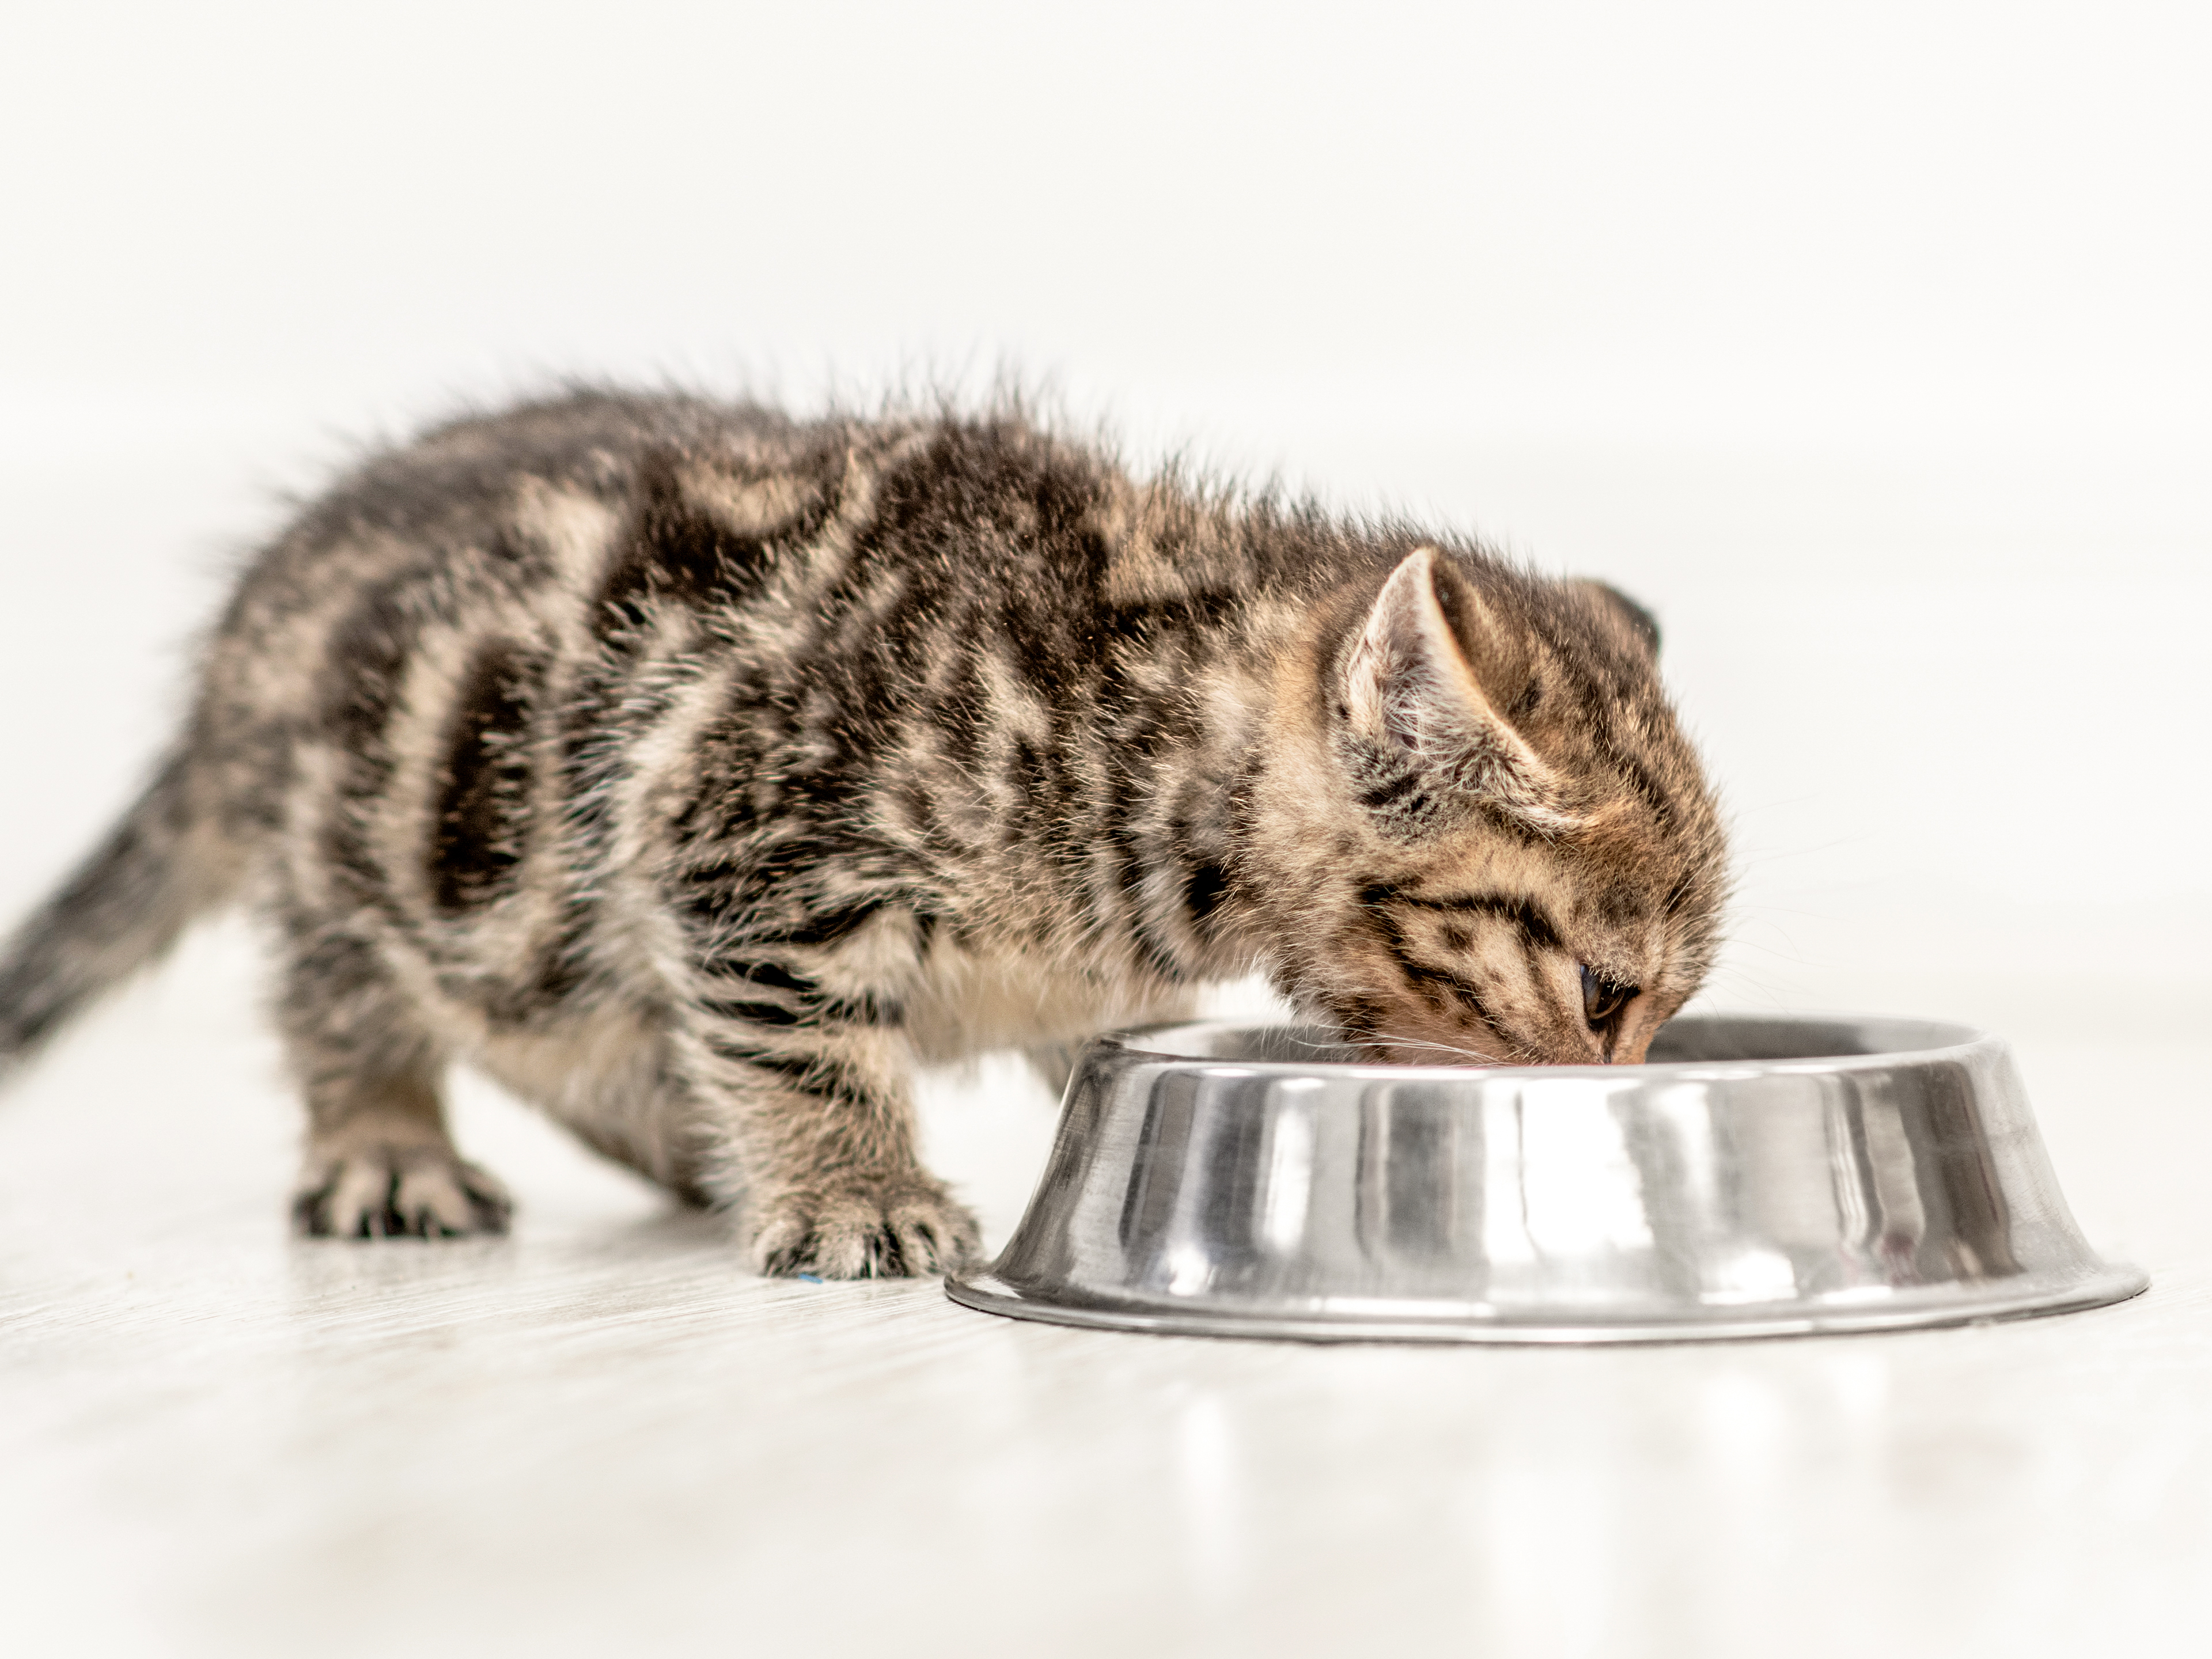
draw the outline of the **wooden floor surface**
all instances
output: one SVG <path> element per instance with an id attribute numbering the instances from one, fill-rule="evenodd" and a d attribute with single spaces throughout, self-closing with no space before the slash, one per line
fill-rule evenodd
<path id="1" fill-rule="evenodd" d="M 0 1650 L 21 1655 L 1292 1654 L 1396 1650 L 1627 1655 L 2181 1653 L 2212 1632 L 2212 1225 L 2199 1194 L 2212 1137 L 2203 1063 L 2190 1048 L 2021 1038 L 2018 1047 L 2063 1178 L 2092 1237 L 2152 1268 L 2154 1290 L 2130 1305 L 2057 1319 L 1929 1334 L 1606 1351 L 1324 1347 L 1126 1336 L 1012 1324 L 949 1305 L 934 1283 L 815 1285 L 749 1278 L 712 1221 L 678 1212 L 487 1090 L 463 1089 L 461 1135 L 518 1190 L 517 1231 L 498 1243 L 348 1244 L 288 1237 L 281 1205 L 297 1130 L 253 1001 L 243 933 L 218 929 L 72 1036 L 0 1109 Z M 930 1093 L 933 1153 L 1004 1237 L 1042 1157 L 1052 1109 L 1007 1067 Z"/>

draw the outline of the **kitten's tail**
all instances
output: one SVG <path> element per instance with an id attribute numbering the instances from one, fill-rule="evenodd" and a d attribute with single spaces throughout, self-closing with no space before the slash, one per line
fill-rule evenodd
<path id="1" fill-rule="evenodd" d="M 165 952 L 193 919 L 228 896 L 242 874 L 245 860 L 198 805 L 201 792 L 190 750 L 179 750 L 167 761 L 144 794 L 70 879 L 21 926 L 0 953 L 0 1081 L 3 1081 L 71 1017 L 94 997 Z"/>

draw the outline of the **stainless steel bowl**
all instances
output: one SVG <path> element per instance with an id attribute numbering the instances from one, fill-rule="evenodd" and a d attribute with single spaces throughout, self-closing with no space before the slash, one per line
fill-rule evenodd
<path id="1" fill-rule="evenodd" d="M 1693 1016 L 1666 1026 L 1644 1066 L 1612 1067 L 1412 1067 L 1367 1063 L 1298 1028 L 1198 1023 L 1108 1036 L 1091 1045 L 1070 1084 L 1051 1159 L 1016 1233 L 990 1267 L 947 1280 L 954 1300 L 990 1312 L 1064 1323 L 1169 1333 L 1297 1338 L 1589 1343 L 1896 1329 L 2057 1312 L 2120 1300 L 2147 1286 L 2144 1273 L 2102 1262 L 2079 1234 L 2048 1162 L 2020 1079 L 2002 1041 L 1960 1026 L 1893 1020 Z"/>

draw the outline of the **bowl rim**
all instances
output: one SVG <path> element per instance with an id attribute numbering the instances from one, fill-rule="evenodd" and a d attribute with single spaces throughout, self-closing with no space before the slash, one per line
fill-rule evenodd
<path id="1" fill-rule="evenodd" d="M 1965 1023 L 1918 1017 L 1812 1012 L 1735 1012 L 1699 1011 L 1669 1020 L 1726 1021 L 1761 1024 L 1802 1024 L 1907 1026 L 1956 1038 L 1929 1046 L 1865 1053 L 1768 1059 L 1714 1059 L 1617 1065 L 1411 1065 L 1382 1061 L 1243 1060 L 1210 1056 L 1152 1046 L 1148 1041 L 1182 1031 L 1280 1030 L 1293 1021 L 1228 1018 L 1177 1019 L 1108 1032 L 1094 1039 L 1094 1049 L 1117 1052 L 1143 1062 L 1278 1078 L 1321 1078 L 1364 1082 L 1404 1082 L 1597 1080 L 1623 1085 L 1651 1081 L 1729 1080 L 1765 1076 L 1894 1068 L 2000 1054 L 2008 1048 L 2002 1036 Z"/>

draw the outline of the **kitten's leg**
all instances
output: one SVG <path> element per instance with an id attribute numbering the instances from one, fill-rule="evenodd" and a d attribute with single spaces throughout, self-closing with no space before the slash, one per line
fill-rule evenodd
<path id="1" fill-rule="evenodd" d="M 908 1081 L 913 1060 L 902 1035 L 883 1028 L 764 1028 L 755 1023 L 703 1018 L 689 1047 L 701 1074 L 698 1091 L 728 1149 L 712 1185 L 747 1212 L 753 1262 L 763 1273 L 861 1278 L 923 1275 L 957 1267 L 975 1255 L 980 1238 L 974 1218 L 917 1159 Z"/>
<path id="2" fill-rule="evenodd" d="M 304 938 L 296 933 L 278 1015 L 290 1062 L 305 1097 L 310 1119 L 307 1154 L 293 1208 L 297 1228 L 310 1235 L 354 1237 L 457 1236 L 506 1231 L 512 1204 L 497 1179 L 459 1158 L 447 1133 L 439 1086 L 445 1060 L 367 941 L 326 930 Z"/>
<path id="3" fill-rule="evenodd" d="M 716 1200 L 705 1182 L 713 1146 L 697 1102 L 672 1057 L 672 1044 L 665 1032 L 634 1027 L 636 1034 L 628 1043 L 589 1044 L 590 1030 L 580 1033 L 587 1042 L 572 1046 L 538 1038 L 539 1055 L 519 1066 L 514 1043 L 493 1045 L 471 1057 L 514 1092 L 539 1107 L 597 1153 L 653 1181 L 690 1205 L 707 1208 Z"/>

